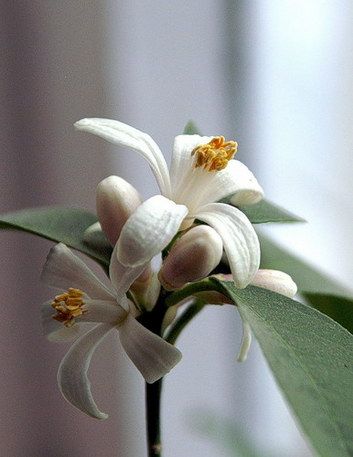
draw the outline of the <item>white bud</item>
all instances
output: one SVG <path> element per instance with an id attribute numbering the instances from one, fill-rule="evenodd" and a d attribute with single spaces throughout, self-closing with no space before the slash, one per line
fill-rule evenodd
<path id="1" fill-rule="evenodd" d="M 150 265 L 148 265 L 142 274 L 135 281 L 130 288 L 135 298 L 141 307 L 150 312 L 154 307 L 156 303 L 159 296 L 161 285 L 157 277 L 157 273 L 152 270 Z"/>
<path id="2" fill-rule="evenodd" d="M 123 226 L 130 216 L 142 202 L 136 189 L 130 184 L 122 178 L 115 176 L 110 176 L 99 183 L 97 187 L 96 202 L 98 219 L 110 243 L 114 246 L 118 239 Z"/>
<path id="3" fill-rule="evenodd" d="M 159 274 L 159 279 L 165 289 L 169 290 L 178 289 L 187 283 L 199 280 L 207 276 L 219 263 L 222 255 L 223 247 L 222 240 L 216 231 L 210 227 L 205 225 L 201 225 L 192 228 L 177 240 L 164 262 Z"/>
<path id="4" fill-rule="evenodd" d="M 277 293 L 281 294 L 290 298 L 294 297 L 297 291 L 297 286 L 289 275 L 281 271 L 274 270 L 260 269 L 256 274 L 251 283 L 253 285 L 270 290 Z"/>

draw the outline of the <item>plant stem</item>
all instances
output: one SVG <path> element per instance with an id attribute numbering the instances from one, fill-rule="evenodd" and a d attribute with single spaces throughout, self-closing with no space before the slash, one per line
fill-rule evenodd
<path id="1" fill-rule="evenodd" d="M 147 437 L 148 457 L 161 457 L 160 417 L 160 409 L 162 385 L 162 379 L 161 379 L 152 384 L 146 383 L 145 387 L 146 409 L 146 425 Z M 153 310 L 142 315 L 140 321 L 148 329 L 159 336 L 161 336 L 161 332 L 162 322 L 166 311 L 165 300 L 165 293 L 162 292 Z"/>
<path id="2" fill-rule="evenodd" d="M 160 406 L 161 400 L 162 382 L 162 378 L 160 380 L 152 384 L 146 384 L 146 411 L 147 431 L 147 435 L 148 457 L 160 457 L 161 455 L 160 423 Z"/>

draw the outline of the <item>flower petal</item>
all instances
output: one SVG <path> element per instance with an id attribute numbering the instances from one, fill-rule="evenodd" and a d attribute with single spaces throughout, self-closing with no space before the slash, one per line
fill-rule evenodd
<path id="1" fill-rule="evenodd" d="M 182 189 L 187 179 L 187 176 L 193 172 L 193 164 L 194 160 L 191 155 L 193 149 L 202 144 L 206 144 L 212 140 L 213 136 L 201 136 L 196 134 L 194 135 L 179 135 L 175 137 L 170 172 L 171 186 L 173 190 L 173 196 L 179 193 L 180 189 Z"/>
<path id="2" fill-rule="evenodd" d="M 127 354 L 145 379 L 147 383 L 153 383 L 165 375 L 180 361 L 181 357 L 180 351 L 157 335 L 148 330 L 129 314 L 119 329 L 119 335 L 121 343 Z"/>
<path id="3" fill-rule="evenodd" d="M 90 383 L 87 374 L 92 356 L 95 349 L 102 340 L 113 327 L 110 325 L 102 324 L 97 326 L 79 338 L 71 347 L 60 364 L 58 372 L 58 384 L 61 392 L 67 401 L 86 414 L 97 419 L 106 419 L 108 415 L 100 411 L 94 401 L 90 388 Z"/>
<path id="4" fill-rule="evenodd" d="M 264 194 L 263 190 L 253 174 L 244 164 L 237 160 L 230 160 L 226 168 L 218 172 L 213 173 L 212 178 L 202 194 L 202 199 L 200 202 L 201 205 L 209 203 L 216 202 L 229 195 L 232 195 L 231 202 L 236 206 L 253 204 L 261 200 Z"/>
<path id="5" fill-rule="evenodd" d="M 62 290 L 66 290 L 70 287 L 78 288 L 85 292 L 89 297 L 94 299 L 111 300 L 115 298 L 113 292 L 99 280 L 80 258 L 73 254 L 69 248 L 61 242 L 50 250 L 45 264 L 42 271 L 41 278 L 48 285 Z"/>
<path id="6" fill-rule="evenodd" d="M 170 181 L 168 168 L 163 155 L 158 146 L 150 136 L 128 125 L 118 121 L 106 119 L 94 118 L 80 120 L 74 124 L 75 128 L 79 130 L 94 134 L 114 144 L 130 147 L 140 153 L 148 162 L 156 178 L 162 194 L 166 196 L 170 196 Z"/>
<path id="7" fill-rule="evenodd" d="M 137 209 L 128 220 L 124 226 L 117 244 L 117 256 L 119 261 L 124 265 L 133 267 L 141 265 L 152 259 L 156 255 L 161 252 L 163 248 L 167 246 L 177 232 L 181 223 L 188 211 L 184 205 L 177 205 L 172 201 L 160 195 L 157 195 L 147 200 L 141 205 Z"/>
<path id="8" fill-rule="evenodd" d="M 281 294 L 290 298 L 294 297 L 297 291 L 297 286 L 289 275 L 281 271 L 274 270 L 260 269 L 252 280 L 251 283 L 252 285 L 267 289 L 277 293 Z"/>
<path id="9" fill-rule="evenodd" d="M 125 295 L 134 281 L 135 281 L 145 269 L 148 262 L 135 267 L 126 266 L 119 262 L 117 252 L 118 248 L 118 244 L 116 244 L 113 251 L 111 258 L 109 269 L 109 274 L 111 282 L 115 290 L 116 294 L 116 299 L 118 303 L 125 307 L 127 306 L 127 301 Z"/>
<path id="10" fill-rule="evenodd" d="M 251 329 L 249 325 L 246 321 L 242 321 L 243 328 L 243 332 L 240 350 L 237 356 L 237 360 L 238 362 L 242 362 L 246 361 L 251 345 L 252 340 L 252 336 Z"/>
<path id="11" fill-rule="evenodd" d="M 247 217 L 238 209 L 226 204 L 218 203 L 211 203 L 202 207 L 195 217 L 205 222 L 216 230 L 223 240 L 224 247 L 229 263 L 235 285 L 239 288 L 245 288 L 251 281 L 258 270 L 260 261 L 260 248 L 257 235 Z"/>
<path id="12" fill-rule="evenodd" d="M 127 311 L 121 306 L 114 301 L 96 300 L 86 300 L 84 307 L 84 311 L 83 315 L 77 318 L 77 322 L 86 322 L 105 323 L 115 325 L 117 325 L 125 319 L 127 315 Z"/>

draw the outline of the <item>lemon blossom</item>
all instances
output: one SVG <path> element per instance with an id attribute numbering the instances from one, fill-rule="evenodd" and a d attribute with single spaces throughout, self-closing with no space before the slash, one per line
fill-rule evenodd
<path id="1" fill-rule="evenodd" d="M 227 141 L 222 137 L 191 135 L 180 135 L 175 138 L 170 171 L 159 147 L 149 135 L 118 121 L 106 119 L 93 118 L 80 120 L 74 124 L 76 128 L 99 136 L 113 143 L 132 148 L 142 155 L 148 162 L 155 176 L 160 189 L 161 195 L 149 204 L 138 208 L 123 227 L 118 243 L 117 255 L 121 263 L 128 266 L 134 266 L 144 263 L 146 259 L 160 252 L 179 230 L 190 227 L 195 219 L 201 220 L 213 228 L 221 236 L 236 286 L 241 288 L 245 287 L 255 275 L 259 267 L 260 253 L 258 238 L 251 224 L 243 212 L 233 206 L 217 202 L 228 195 L 233 195 L 232 202 L 236 206 L 257 203 L 263 196 L 263 191 L 254 176 L 246 166 L 237 160 L 232 160 L 238 145 L 233 141 Z M 181 211 L 184 211 L 183 220 L 179 221 Z"/>
<path id="2" fill-rule="evenodd" d="M 42 321 L 44 330 L 50 340 L 57 341 L 67 341 L 77 338 L 61 362 L 58 372 L 58 382 L 60 390 L 67 401 L 88 415 L 102 420 L 109 416 L 99 410 L 93 398 L 87 374 L 92 356 L 97 346 L 111 330 L 117 329 L 122 347 L 148 383 L 152 383 L 164 376 L 177 364 L 181 357 L 180 351 L 147 329 L 134 318 L 138 313 L 132 302 L 128 300 L 126 293 L 135 279 L 140 275 L 145 265 L 135 268 L 125 267 L 119 263 L 115 251 L 112 255 L 109 272 L 111 284 L 107 286 L 102 283 L 80 258 L 73 254 L 64 244 L 60 243 L 51 250 L 43 268 L 42 279 L 50 286 L 60 289 L 61 293 L 50 302 L 45 303 L 42 307 Z"/>

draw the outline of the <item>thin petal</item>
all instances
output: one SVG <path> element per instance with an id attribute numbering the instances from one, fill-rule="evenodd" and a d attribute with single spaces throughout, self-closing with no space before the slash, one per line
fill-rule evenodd
<path id="1" fill-rule="evenodd" d="M 247 358 L 248 353 L 251 345 L 252 339 L 252 335 L 250 325 L 245 321 L 242 322 L 243 326 L 243 333 L 242 337 L 241 346 L 237 357 L 237 361 L 240 362 L 244 362 Z"/>
<path id="2" fill-rule="evenodd" d="M 59 366 L 58 375 L 58 384 L 61 392 L 67 401 L 86 414 L 97 419 L 106 419 L 108 415 L 100 411 L 94 401 L 90 388 L 90 383 L 87 374 L 92 356 L 95 349 L 107 334 L 113 327 L 111 325 L 101 324 L 96 327 L 79 338 L 71 347 Z"/>
<path id="3" fill-rule="evenodd" d="M 59 243 L 50 250 L 45 264 L 42 271 L 41 278 L 47 285 L 63 290 L 66 290 L 70 287 L 78 288 L 85 292 L 89 297 L 95 299 L 110 300 L 114 299 L 114 295 L 94 274 L 81 259 L 72 253 L 70 249 L 62 243 Z"/>
<path id="4" fill-rule="evenodd" d="M 133 267 L 144 264 L 164 249 L 169 243 L 177 232 L 181 223 L 188 211 L 184 205 L 177 205 L 172 201 L 160 195 L 157 195 L 145 201 L 133 214 L 128 220 L 123 228 L 117 244 L 117 252 L 118 260 L 124 265 Z"/>
<path id="5" fill-rule="evenodd" d="M 183 185 L 187 179 L 187 175 L 193 171 L 193 164 L 194 160 L 191 155 L 193 149 L 202 144 L 206 144 L 212 140 L 213 136 L 187 135 L 179 135 L 175 137 L 170 172 L 171 186 L 173 190 L 173 195 L 178 194 Z"/>
<path id="6" fill-rule="evenodd" d="M 204 204 L 216 202 L 229 195 L 232 195 L 232 204 L 237 205 L 246 205 L 253 204 L 261 200 L 264 194 L 263 190 L 252 173 L 244 164 L 237 160 L 230 160 L 226 168 L 218 172 L 213 173 L 212 179 L 210 179 L 208 186 L 204 190 L 200 204 Z"/>
<path id="7" fill-rule="evenodd" d="M 229 263 L 235 285 L 239 288 L 245 288 L 251 281 L 258 270 L 260 261 L 260 248 L 257 235 L 247 217 L 238 209 L 226 204 L 218 203 L 211 203 L 201 208 L 200 212 L 197 213 L 196 217 L 205 222 L 216 230 L 223 240 L 224 247 Z"/>
<path id="8" fill-rule="evenodd" d="M 127 315 L 127 311 L 121 306 L 114 302 L 102 300 L 89 300 L 85 302 L 83 315 L 76 319 L 81 322 L 109 323 L 107 324 L 117 325 L 125 319 Z"/>
<path id="9" fill-rule="evenodd" d="M 277 293 L 281 294 L 290 298 L 294 297 L 297 291 L 297 286 L 289 275 L 281 271 L 273 270 L 260 269 L 256 274 L 251 283 L 253 285 L 270 290 Z"/>
<path id="10" fill-rule="evenodd" d="M 83 119 L 73 125 L 79 130 L 94 134 L 114 144 L 130 147 L 140 153 L 148 162 L 155 176 L 161 191 L 162 195 L 170 196 L 170 181 L 168 168 L 163 155 L 158 146 L 150 136 L 132 127 L 118 121 L 106 119 L 93 118 Z"/>
<path id="11" fill-rule="evenodd" d="M 123 347 L 129 357 L 143 376 L 147 383 L 153 383 L 165 375 L 180 361 L 181 357 L 180 351 L 170 344 L 141 325 L 136 319 L 129 315 L 119 329 L 119 336 Z"/>
<path id="12" fill-rule="evenodd" d="M 136 267 L 132 267 L 126 266 L 119 262 L 117 252 L 118 248 L 118 244 L 116 244 L 112 254 L 109 269 L 109 274 L 111 282 L 115 290 L 117 302 L 125 306 L 127 303 L 125 295 L 134 281 L 139 277 L 146 267 L 146 263 L 140 265 Z"/>

